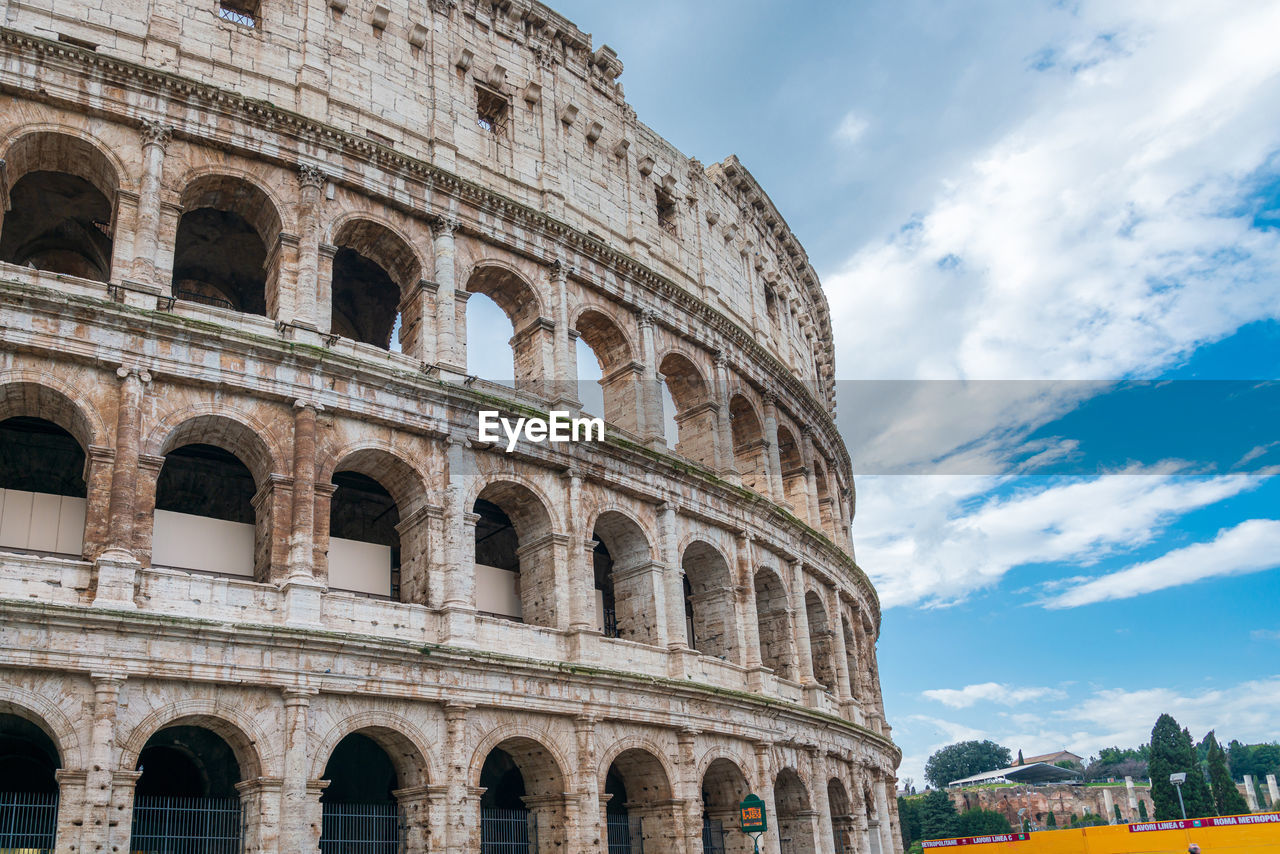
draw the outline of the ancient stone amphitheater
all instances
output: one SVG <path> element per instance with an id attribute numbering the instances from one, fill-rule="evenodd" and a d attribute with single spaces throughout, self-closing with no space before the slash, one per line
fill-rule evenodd
<path id="1" fill-rule="evenodd" d="M 832 332 L 825 299 L 804 251 L 766 194 L 736 157 L 706 168 L 641 124 L 622 96 L 620 59 L 552 10 L 530 0 L 0 0 L 0 341 L 0 851 L 340 854 L 574 852 L 750 852 L 736 807 L 752 791 L 768 806 L 762 852 L 888 852 L 899 848 L 893 792 L 898 752 L 884 723 L 875 656 L 880 606 L 849 541 L 854 499 L 850 459 L 834 426 Z M 478 411 L 526 417 L 579 408 L 595 393 L 609 428 L 603 442 L 482 442 Z M 489 299 L 511 320 L 512 372 L 503 378 L 468 370 L 467 314 Z"/>

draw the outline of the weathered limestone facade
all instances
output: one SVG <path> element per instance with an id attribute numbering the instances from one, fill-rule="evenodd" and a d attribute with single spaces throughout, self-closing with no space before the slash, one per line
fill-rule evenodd
<path id="1" fill-rule="evenodd" d="M 310 852 L 323 848 L 333 752 L 353 734 L 368 737 L 393 767 L 400 851 L 481 852 L 486 762 L 498 751 L 518 769 L 540 852 L 612 852 L 605 832 L 616 778 L 647 854 L 703 852 L 705 822 L 723 822 L 726 851 L 750 852 L 733 810 L 749 790 L 770 805 L 764 852 L 899 851 L 894 770 L 900 757 L 884 720 L 875 653 L 880 604 L 852 555 L 852 464 L 834 425 L 832 337 L 826 302 L 803 250 L 762 189 L 735 157 L 705 169 L 638 122 L 622 95 L 619 58 L 551 10 L 530 0 L 272 0 L 229 2 L 0 0 L 0 418 L 34 446 L 57 434 L 83 456 L 82 481 L 61 491 L 6 464 L 5 494 L 26 501 L 31 532 L 51 494 L 65 497 L 56 545 L 36 546 L 36 534 L 1 532 L 0 735 L 34 725 L 56 752 L 57 852 L 135 852 L 133 809 L 148 776 L 139 759 L 165 732 L 228 748 L 246 852 Z M 576 342 L 583 338 L 600 361 L 608 439 L 592 444 L 521 444 L 514 453 L 477 441 L 478 409 L 525 415 L 578 407 Z M 357 541 L 392 545 L 397 574 L 391 597 L 344 591 L 330 583 L 332 527 L 351 523 L 337 503 L 353 482 L 386 499 L 392 533 Z M 244 567 L 219 573 L 162 558 L 165 519 L 209 515 L 247 532 Z M 466 311 L 471 294 L 490 296 L 513 321 L 514 389 L 467 375 Z M 493 523 L 514 539 L 522 622 L 477 605 L 478 530 Z M 180 466 L 246 472 L 243 501 L 204 515 L 176 485 Z M 593 567 L 607 549 L 615 628 L 600 629 Z M 662 385 L 675 403 L 679 442 L 663 440 Z M 68 533 L 68 500 L 84 514 Z"/>

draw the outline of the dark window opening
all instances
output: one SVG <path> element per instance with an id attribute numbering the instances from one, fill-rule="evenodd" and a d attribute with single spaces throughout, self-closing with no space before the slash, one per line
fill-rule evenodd
<path id="1" fill-rule="evenodd" d="M 604 636 L 612 638 L 619 637 L 614 587 L 612 574 L 614 563 L 604 543 L 597 539 L 593 556 L 594 588 L 599 594 L 601 614 L 600 613 L 601 626 Z"/>
<path id="2" fill-rule="evenodd" d="M 677 206 L 675 198 L 660 186 L 656 191 L 656 209 L 659 228 L 673 236 L 677 236 Z"/>
<path id="3" fill-rule="evenodd" d="M 244 0 L 220 0 L 217 14 L 220 18 L 245 27 L 256 28 L 259 22 L 258 4 L 253 2 L 244 2 Z"/>
<path id="4" fill-rule="evenodd" d="M 149 796 L 233 799 L 239 797 L 234 786 L 241 781 L 239 766 L 231 747 L 216 733 L 199 726 L 173 726 L 161 730 L 150 738 L 139 755 L 137 770 L 142 772 L 136 787 L 136 796 Z"/>
<path id="5" fill-rule="evenodd" d="M 36 171 L 23 176 L 11 187 L 9 199 L 10 208 L 4 215 L 4 228 L 0 240 L 0 260 L 34 269 L 104 282 L 109 280 L 112 251 L 112 204 L 97 187 L 81 177 L 60 172 Z"/>
<path id="6" fill-rule="evenodd" d="M 695 635 L 695 615 L 692 586 L 686 572 L 682 577 L 685 608 L 685 619 L 688 645 L 690 649 L 697 649 L 697 639 Z"/>
<path id="7" fill-rule="evenodd" d="M 267 249 L 259 234 L 245 218 L 236 212 L 206 207 L 184 213 L 179 223 L 177 234 L 172 285 L 174 297 L 181 299 L 262 316 L 266 315 Z"/>
<path id="8" fill-rule="evenodd" d="M 340 248 L 334 257 L 333 273 L 331 330 L 338 335 L 388 350 L 393 349 L 392 333 L 396 326 L 401 291 L 380 265 L 351 248 Z"/>
<path id="9" fill-rule="evenodd" d="M 400 597 L 400 538 L 397 529 L 400 519 L 397 506 L 393 498 L 377 480 L 356 472 L 342 471 L 334 474 L 332 482 L 337 488 L 332 496 L 330 506 L 330 537 L 386 546 L 391 550 L 390 597 L 398 601 Z"/>
<path id="10" fill-rule="evenodd" d="M 0 489 L 11 489 L 37 493 L 86 498 L 86 488 L 83 476 L 85 468 L 85 455 L 78 442 L 65 430 L 49 421 L 28 417 L 16 417 L 0 422 Z"/>
<path id="11" fill-rule="evenodd" d="M 17 715 L 0 714 L 0 792 L 56 794 L 59 790 L 55 774 L 60 766 L 58 751 L 52 740 L 39 726 Z M 0 816 L 4 816 L 9 809 L 0 805 Z"/>
<path id="12" fill-rule="evenodd" d="M 190 444 L 167 453 L 156 487 L 156 509 L 240 523 L 254 524 L 255 514 L 252 502 L 256 489 L 252 473 L 235 455 L 215 446 L 204 444 Z"/>
<path id="13" fill-rule="evenodd" d="M 400 816 L 393 792 L 398 788 L 398 779 L 393 763 L 385 750 L 371 738 L 361 733 L 354 733 L 345 737 L 335 748 L 326 765 L 323 778 L 331 781 L 320 797 L 322 805 L 322 829 L 319 847 L 322 854 L 344 854 L 355 851 L 365 854 L 396 854 L 400 844 Z"/>
<path id="14" fill-rule="evenodd" d="M 510 109 L 507 99 L 499 93 L 483 86 L 478 86 L 476 90 L 477 94 L 477 123 L 483 130 L 496 134 L 505 133 L 507 120 Z"/>
<path id="15" fill-rule="evenodd" d="M 510 755 L 505 750 L 495 749 L 487 756 L 481 771 L 480 786 L 486 790 L 481 797 L 481 807 L 514 810 L 525 808 L 523 800 L 527 793 L 522 773 Z"/>
<path id="16" fill-rule="evenodd" d="M 496 505 L 483 499 L 477 499 L 473 510 L 481 518 L 476 522 L 475 543 L 475 559 L 478 563 L 518 573 L 520 568 L 517 550 L 519 545 L 517 533 L 509 517 Z"/>

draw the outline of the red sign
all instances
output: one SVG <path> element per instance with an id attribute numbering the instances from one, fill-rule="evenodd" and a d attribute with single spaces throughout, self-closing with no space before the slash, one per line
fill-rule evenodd
<path id="1" fill-rule="evenodd" d="M 995 843 L 1028 841 L 1028 833 L 1010 833 L 985 836 L 968 837 L 939 840 L 924 841 L 921 846 L 926 849 Z"/>
<path id="2" fill-rule="evenodd" d="M 1171 830 L 1188 830 L 1200 828 L 1280 823 L 1280 813 L 1256 814 L 1207 818 L 1151 822 L 1129 825 L 1129 832 L 1145 832 Z"/>

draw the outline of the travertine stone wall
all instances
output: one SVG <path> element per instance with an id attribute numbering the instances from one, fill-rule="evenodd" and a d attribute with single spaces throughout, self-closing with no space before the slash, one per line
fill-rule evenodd
<path id="1" fill-rule="evenodd" d="M 479 851 L 479 768 L 499 746 L 522 765 L 543 851 L 603 852 L 603 782 L 611 766 L 626 778 L 632 815 L 645 817 L 645 851 L 700 852 L 703 814 L 728 821 L 736 798 L 755 790 L 786 820 L 762 840 L 762 850 L 891 851 L 898 843 L 892 793 L 898 753 L 884 719 L 875 655 L 880 604 L 852 555 L 853 470 L 833 421 L 831 330 L 825 300 L 801 248 L 753 177 L 734 157 L 704 170 L 640 123 L 623 98 L 618 57 L 546 7 L 525 2 L 261 0 L 252 27 L 220 18 L 216 0 L 189 5 L 122 0 L 72 4 L 0 1 L 0 190 L 63 184 L 108 200 L 111 218 L 90 225 L 110 239 L 109 271 L 98 280 L 58 270 L 57 254 L 0 260 L 0 418 L 39 417 L 68 431 L 85 454 L 86 520 L 82 555 L 0 554 L 0 711 L 36 722 L 59 749 L 59 851 L 127 851 L 138 755 L 155 731 L 178 724 L 207 727 L 229 743 L 239 765 L 247 851 L 314 851 L 319 841 L 321 777 L 334 746 L 353 731 L 373 737 L 395 761 L 407 851 Z M 167 454 L 196 443 L 231 452 L 254 477 L 252 577 L 223 577 L 152 565 L 156 488 Z M 398 601 L 329 589 L 329 505 L 338 471 L 372 477 L 395 501 L 401 552 Z M 528 415 L 578 407 L 575 341 L 581 336 L 601 361 L 609 435 L 602 444 L 497 446 L 477 440 L 477 410 Z M 474 569 L 477 499 L 499 505 L 518 533 L 524 624 L 477 613 Z M 489 295 L 512 319 L 515 389 L 465 375 L 467 297 Z M 399 296 L 397 350 L 343 336 L 388 305 L 363 304 L 356 325 L 335 327 L 343 252 L 364 258 L 364 283 L 387 282 Z M 217 294 L 201 291 L 182 217 L 200 210 L 235 237 L 198 258 L 241 283 Z M 620 638 L 602 636 L 594 619 L 594 535 L 611 553 Z M 662 437 L 662 383 L 674 399 L 680 440 L 670 448 Z M 257 260 L 218 247 L 260 245 Z M 7 204 L 0 232 L 24 215 Z"/>

